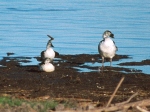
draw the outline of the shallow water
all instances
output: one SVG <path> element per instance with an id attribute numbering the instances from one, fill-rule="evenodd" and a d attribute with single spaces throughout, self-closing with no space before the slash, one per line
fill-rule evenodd
<path id="1" fill-rule="evenodd" d="M 53 45 L 55 46 L 55 50 L 61 54 L 80 54 L 84 53 L 91 54 L 98 54 L 97 46 L 101 38 L 103 32 L 107 29 L 111 31 L 116 35 L 114 40 L 119 49 L 117 54 L 126 55 L 130 55 L 131 59 L 125 59 L 122 61 L 139 61 L 147 59 L 150 59 L 150 37 L 149 39 L 150 31 L 150 1 L 148 0 L 140 1 L 142 0 L 110 1 L 105 1 L 93 0 L 95 1 L 87 0 L 78 1 L 72 0 L 64 0 L 62 3 L 58 0 L 49 0 L 51 1 L 43 0 L 36 0 L 36 2 L 32 2 L 29 0 L 23 1 L 25 0 L 16 1 L 18 0 L 2 1 L 0 3 L 0 42 L 1 40 L 0 49 L 1 47 L 0 58 L 5 57 L 7 52 L 12 52 L 16 54 L 12 56 L 27 56 L 32 57 L 39 56 L 41 51 L 45 49 L 47 42 L 49 38 L 46 35 L 48 34 L 54 37 Z M 139 66 L 138 70 L 139 69 L 143 70 L 144 73 L 150 74 L 150 72 L 146 69 L 150 66 Z M 113 66 L 118 66 L 119 61 L 113 63 Z M 33 61 L 33 64 L 37 64 L 37 61 Z M 107 62 L 106 66 L 110 64 Z"/>

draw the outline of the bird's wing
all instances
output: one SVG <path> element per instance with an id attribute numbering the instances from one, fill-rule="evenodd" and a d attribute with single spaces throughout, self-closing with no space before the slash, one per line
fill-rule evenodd
<path id="1" fill-rule="evenodd" d="M 43 61 L 44 57 L 44 55 L 45 51 L 42 51 L 41 54 L 41 61 Z"/>
<path id="2" fill-rule="evenodd" d="M 53 51 L 55 52 L 55 56 L 59 56 L 59 53 L 57 51 Z"/>
<path id="3" fill-rule="evenodd" d="M 114 40 L 113 42 L 116 48 L 116 51 L 118 51 L 118 47 L 116 46 Z"/>
<path id="4" fill-rule="evenodd" d="M 101 52 L 100 49 L 100 44 L 105 40 L 101 40 L 98 45 L 98 49 L 99 53 Z"/>

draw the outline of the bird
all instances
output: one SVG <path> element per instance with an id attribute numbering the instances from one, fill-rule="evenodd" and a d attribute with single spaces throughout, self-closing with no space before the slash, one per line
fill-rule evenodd
<path id="1" fill-rule="evenodd" d="M 103 36 L 103 40 L 99 42 L 98 47 L 99 54 L 101 55 L 102 59 L 102 66 L 104 66 L 104 60 L 105 58 L 109 58 L 110 60 L 110 67 L 112 63 L 112 59 L 115 55 L 117 50 L 118 50 L 117 46 L 116 46 L 114 41 L 111 39 L 114 38 L 114 35 L 111 31 L 107 30 L 103 33 L 102 38 Z"/>
<path id="2" fill-rule="evenodd" d="M 43 61 L 40 65 L 40 71 L 49 72 L 53 72 L 55 69 L 54 65 L 51 63 L 49 62 L 53 61 L 49 58 L 44 59 Z"/>
<path id="3" fill-rule="evenodd" d="M 48 41 L 46 46 L 46 50 L 45 50 L 41 52 L 41 60 L 48 58 L 51 58 L 49 59 L 53 60 L 55 56 L 55 52 L 52 47 L 54 47 L 52 43 L 53 42 L 51 41 L 55 39 L 49 35 L 47 35 L 50 39 Z"/>

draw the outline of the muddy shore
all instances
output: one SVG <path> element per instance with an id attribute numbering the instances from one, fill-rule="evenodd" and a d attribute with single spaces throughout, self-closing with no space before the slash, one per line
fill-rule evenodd
<path id="1" fill-rule="evenodd" d="M 28 63 L 31 57 L 11 57 L 11 55 L 3 58 L 0 62 L 1 67 L 0 68 L 0 95 L 6 94 L 21 98 L 29 99 L 42 98 L 46 97 L 56 99 L 87 99 L 93 102 L 97 102 L 97 101 L 102 103 L 102 105 L 106 103 L 110 97 L 122 76 L 125 76 L 125 80 L 117 92 L 116 96 L 113 100 L 114 103 L 121 102 L 127 100 L 130 96 L 136 92 L 140 94 L 132 100 L 135 101 L 150 98 L 150 75 L 145 74 L 138 70 L 132 71 L 129 69 L 121 67 L 106 67 L 102 68 L 98 66 L 97 67 L 93 67 L 83 64 L 89 62 L 94 63 L 99 62 L 101 67 L 101 59 L 97 53 L 92 55 L 88 54 L 80 54 L 76 55 L 61 55 L 57 56 L 53 63 L 56 69 L 53 73 L 48 73 L 39 71 L 39 65 L 31 65 L 21 66 L 20 62 Z M 150 65 L 150 59 L 146 59 L 140 62 L 122 63 L 124 65 L 132 65 L 136 64 L 141 65 Z M 128 56 L 124 55 L 116 55 L 113 61 L 119 61 L 120 59 L 129 58 Z M 85 68 L 91 70 L 87 72 L 82 72 L 77 68 Z M 39 60 L 39 57 L 34 57 L 35 59 Z"/>

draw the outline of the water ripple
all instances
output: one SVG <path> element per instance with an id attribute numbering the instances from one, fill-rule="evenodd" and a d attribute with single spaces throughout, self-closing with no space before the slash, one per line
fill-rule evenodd
<path id="1" fill-rule="evenodd" d="M 44 9 L 40 8 L 34 9 L 25 9 L 11 8 L 7 8 L 8 10 L 15 11 L 21 11 L 25 12 L 36 11 L 79 11 L 76 9 Z"/>

